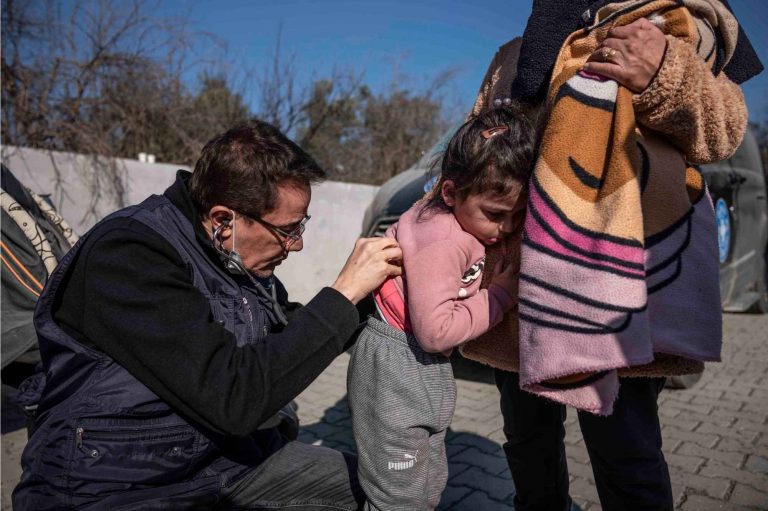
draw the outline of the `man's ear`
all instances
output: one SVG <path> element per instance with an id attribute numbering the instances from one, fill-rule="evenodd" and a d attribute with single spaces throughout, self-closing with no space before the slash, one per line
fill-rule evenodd
<path id="1" fill-rule="evenodd" d="M 451 180 L 445 180 L 442 185 L 440 190 L 443 201 L 448 207 L 453 207 L 456 203 L 456 190 L 455 183 Z"/>
<path id="2" fill-rule="evenodd" d="M 209 211 L 206 219 L 211 225 L 213 231 L 223 225 L 231 225 L 234 221 L 234 212 L 228 207 L 221 205 L 214 205 Z M 222 232 L 226 237 L 229 234 Z"/>

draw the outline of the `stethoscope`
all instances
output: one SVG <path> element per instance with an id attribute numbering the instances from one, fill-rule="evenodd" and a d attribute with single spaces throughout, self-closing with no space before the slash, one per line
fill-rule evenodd
<path id="1" fill-rule="evenodd" d="M 261 283 L 257 281 L 251 273 L 245 268 L 240 255 L 235 249 L 235 224 L 229 219 L 225 219 L 219 226 L 215 228 L 212 235 L 214 248 L 224 259 L 224 264 L 226 268 L 231 274 L 247 276 L 260 295 L 270 301 L 272 305 L 272 309 L 279 322 L 283 325 L 287 325 L 289 321 L 278 302 L 276 292 L 277 287 L 274 283 L 274 278 L 270 276 L 270 282 L 273 282 L 268 291 Z M 233 250 L 230 251 L 224 248 L 221 233 L 223 229 L 230 227 L 230 224 L 232 229 L 233 245 Z"/>

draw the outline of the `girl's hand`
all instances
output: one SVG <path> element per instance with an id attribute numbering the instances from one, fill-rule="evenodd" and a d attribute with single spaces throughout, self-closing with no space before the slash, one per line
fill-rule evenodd
<path id="1" fill-rule="evenodd" d="M 505 269 L 504 264 L 504 260 L 500 259 L 494 267 L 494 274 L 491 280 L 491 284 L 497 285 L 503 288 L 512 298 L 517 298 L 518 294 L 519 278 L 519 268 L 517 268 L 512 264 L 507 265 Z"/>

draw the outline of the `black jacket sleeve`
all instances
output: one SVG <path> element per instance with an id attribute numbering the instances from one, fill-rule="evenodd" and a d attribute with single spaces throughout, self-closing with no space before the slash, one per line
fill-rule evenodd
<path id="1" fill-rule="evenodd" d="M 171 245 L 155 232 L 135 220 L 119 219 L 107 224 L 89 237 L 57 301 L 56 320 L 69 333 L 79 340 L 104 351 L 182 415 L 214 431 L 239 436 L 249 434 L 307 387 L 341 351 L 359 323 L 356 307 L 336 290 L 325 288 L 305 306 L 294 312 L 288 325 L 279 333 L 270 334 L 259 343 L 238 348 L 234 336 L 213 321 L 208 300 L 194 287 L 186 266 Z"/>

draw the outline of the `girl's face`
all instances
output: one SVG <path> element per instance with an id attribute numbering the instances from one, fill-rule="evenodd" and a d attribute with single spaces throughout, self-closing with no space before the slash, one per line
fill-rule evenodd
<path id="1" fill-rule="evenodd" d="M 458 196 L 453 181 L 447 180 L 443 184 L 441 192 L 445 204 L 451 208 L 455 217 L 463 229 L 474 236 L 485 245 L 492 245 L 499 242 L 508 235 L 521 223 L 525 213 L 526 199 L 523 189 L 523 183 L 519 182 L 507 196 L 500 196 L 496 194 L 488 193 L 470 194 L 463 199 Z"/>

